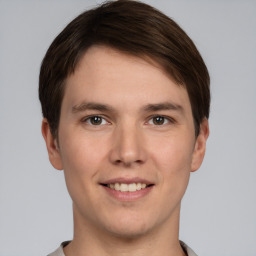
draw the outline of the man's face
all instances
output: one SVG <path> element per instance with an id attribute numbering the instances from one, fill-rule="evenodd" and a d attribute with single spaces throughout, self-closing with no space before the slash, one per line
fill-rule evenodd
<path id="1" fill-rule="evenodd" d="M 59 146 L 49 150 L 51 163 L 58 169 L 64 169 L 67 186 L 74 204 L 75 222 L 85 225 L 92 231 L 103 231 L 126 237 L 137 236 L 160 228 L 169 227 L 178 222 L 180 202 L 188 183 L 190 172 L 196 170 L 200 165 L 203 158 L 205 142 L 208 135 L 208 124 L 205 120 L 203 132 L 196 139 L 191 108 L 187 92 L 183 87 L 176 85 L 172 79 L 157 65 L 136 57 L 127 55 L 106 47 L 95 47 L 89 49 L 80 62 L 75 71 L 67 80 L 64 98 L 62 103 L 59 127 Z"/>

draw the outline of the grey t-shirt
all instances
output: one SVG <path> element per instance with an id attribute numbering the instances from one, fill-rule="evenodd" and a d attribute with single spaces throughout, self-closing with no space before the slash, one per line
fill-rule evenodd
<path id="1" fill-rule="evenodd" d="M 64 251 L 63 253 L 63 249 L 69 242 L 68 240 L 67 242 L 63 242 L 59 248 L 57 250 L 47 256 L 65 256 Z M 180 243 L 182 247 L 187 254 L 189 256 L 197 256 L 193 250 L 184 243 L 185 242 L 180 241 Z"/>

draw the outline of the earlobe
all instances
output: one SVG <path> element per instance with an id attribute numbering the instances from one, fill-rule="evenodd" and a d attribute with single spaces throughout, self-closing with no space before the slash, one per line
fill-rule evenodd
<path id="1" fill-rule="evenodd" d="M 209 124 L 207 119 L 205 118 L 202 122 L 200 126 L 200 132 L 197 138 L 196 139 L 193 155 L 191 166 L 191 172 L 193 172 L 197 170 L 201 165 L 205 154 L 206 146 L 206 142 L 208 138 L 209 134 Z"/>
<path id="2" fill-rule="evenodd" d="M 50 162 L 51 162 L 52 166 L 58 170 L 63 170 L 61 157 L 58 145 L 57 140 L 58 139 L 54 138 L 51 132 L 49 124 L 47 120 L 47 119 L 44 118 L 42 121 L 42 125 L 41 130 L 42 128 L 42 134 L 46 143 L 46 145 Z"/>

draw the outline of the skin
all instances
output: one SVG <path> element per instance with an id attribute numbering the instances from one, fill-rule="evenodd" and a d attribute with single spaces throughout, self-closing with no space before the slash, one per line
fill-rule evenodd
<path id="1" fill-rule="evenodd" d="M 157 64 L 152 61 L 128 55 L 104 46 L 93 46 L 84 55 L 73 74 L 67 78 L 65 93 L 61 108 L 61 113 L 58 134 L 58 142 L 51 134 L 47 120 L 43 119 L 42 132 L 45 139 L 51 163 L 58 170 L 64 169 L 65 178 L 68 190 L 73 201 L 74 221 L 74 239 L 64 250 L 66 256 L 103 255 L 185 255 L 178 241 L 180 204 L 188 184 L 190 173 L 198 169 L 204 157 L 206 141 L 209 133 L 208 122 L 205 118 L 202 122 L 199 135 L 196 139 L 191 107 L 187 91 L 182 87 L 177 85 Z M 145 179 L 153 185 L 147 194 L 136 199 L 120 200 L 112 196 L 101 183 L 111 179 L 129 179 L 134 178 Z M 91 116 L 97 116 L 98 123 L 93 123 Z"/>

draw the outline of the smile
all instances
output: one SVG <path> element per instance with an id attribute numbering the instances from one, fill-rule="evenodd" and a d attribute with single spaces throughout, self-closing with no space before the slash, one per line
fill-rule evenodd
<path id="1" fill-rule="evenodd" d="M 117 178 L 115 179 L 109 180 L 105 182 L 100 184 L 109 195 L 120 201 L 126 202 L 130 201 L 134 201 L 144 197 L 145 196 L 150 193 L 155 184 L 143 179 L 137 178 L 125 179 L 127 178 Z"/>
<path id="2" fill-rule="evenodd" d="M 106 186 L 117 191 L 126 192 L 133 192 L 138 191 L 144 189 L 148 186 L 151 186 L 144 183 L 133 183 L 129 184 L 123 183 L 110 183 L 112 184 L 107 184 Z"/>

